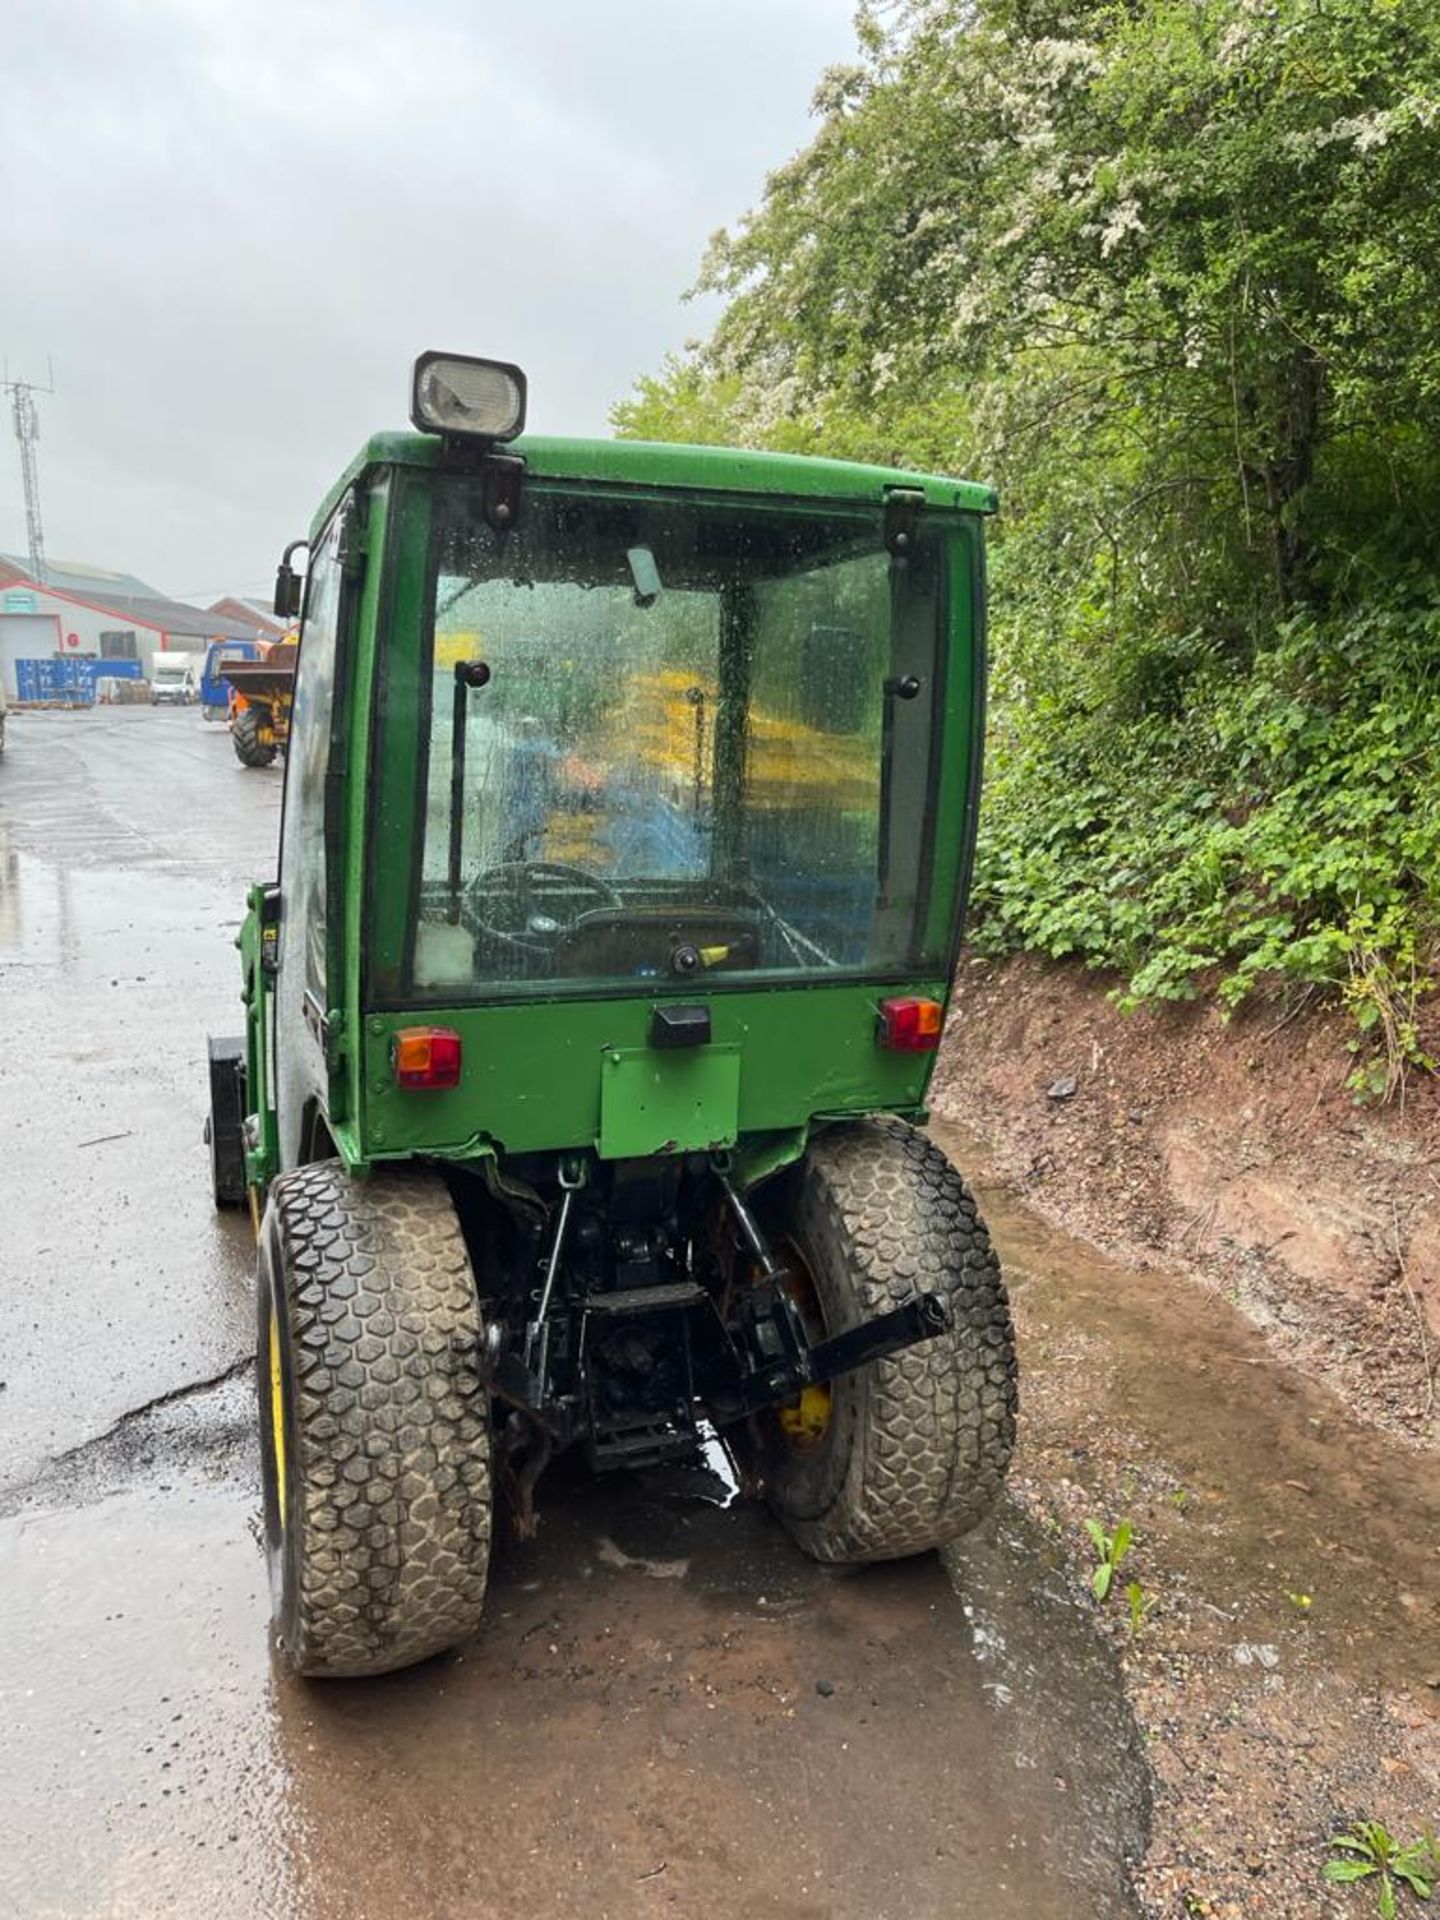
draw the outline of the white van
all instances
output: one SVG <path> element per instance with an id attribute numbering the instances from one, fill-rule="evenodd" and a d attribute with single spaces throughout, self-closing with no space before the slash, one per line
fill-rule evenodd
<path id="1" fill-rule="evenodd" d="M 178 654 L 169 655 L 157 654 L 153 661 L 150 676 L 150 704 L 191 704 L 198 698 L 198 679 L 197 664 L 194 656 Z"/>

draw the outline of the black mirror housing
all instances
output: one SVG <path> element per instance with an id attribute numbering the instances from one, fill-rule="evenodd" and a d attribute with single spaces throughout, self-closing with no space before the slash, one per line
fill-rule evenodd
<path id="1" fill-rule="evenodd" d="M 292 556 L 298 548 L 306 548 L 308 558 L 309 540 L 304 538 L 292 541 L 285 547 L 277 570 L 273 603 L 273 610 L 276 616 L 286 619 L 298 617 L 301 611 L 303 596 L 303 575 L 296 572 L 292 564 Z"/>
<path id="2" fill-rule="evenodd" d="M 277 571 L 273 602 L 273 612 L 279 617 L 287 619 L 299 614 L 301 602 L 301 579 L 287 563 L 282 562 Z"/>

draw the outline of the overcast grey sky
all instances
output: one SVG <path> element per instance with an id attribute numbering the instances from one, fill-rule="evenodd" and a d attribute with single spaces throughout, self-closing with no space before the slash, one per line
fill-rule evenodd
<path id="1" fill-rule="evenodd" d="M 604 433 L 609 406 L 673 347 L 706 328 L 707 310 L 681 302 L 709 233 L 756 203 L 765 176 L 810 136 L 809 99 L 822 68 L 853 53 L 849 0 L 308 0 L 36 0 L 6 9 L 0 141 L 0 343 L 12 375 L 41 380 L 52 355 L 57 392 L 41 404 L 40 478 L 48 553 L 127 570 L 188 599 L 264 588 L 283 541 L 302 531 L 319 496 L 370 430 L 405 423 L 410 362 L 426 346 L 495 353 L 527 367 L 535 431 Z M 19 460 L 7 412 L 0 435 L 0 550 L 25 551 Z"/>

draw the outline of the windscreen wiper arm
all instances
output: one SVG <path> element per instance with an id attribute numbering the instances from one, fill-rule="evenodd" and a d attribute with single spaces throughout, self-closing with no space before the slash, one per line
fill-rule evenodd
<path id="1" fill-rule="evenodd" d="M 840 964 L 816 943 L 801 933 L 780 915 L 769 902 L 761 902 L 772 921 L 789 943 L 797 960 L 803 961 L 808 957 L 802 949 L 809 949 L 808 956 L 819 961 L 823 966 L 832 967 Z"/>

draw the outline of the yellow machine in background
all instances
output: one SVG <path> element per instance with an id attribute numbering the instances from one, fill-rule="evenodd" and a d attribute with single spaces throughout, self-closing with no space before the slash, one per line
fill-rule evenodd
<path id="1" fill-rule="evenodd" d="M 639 777 L 637 786 L 679 813 L 703 817 L 711 799 L 716 693 L 714 683 L 682 670 L 664 670 L 632 679 L 619 712 L 607 722 L 607 732 L 626 743 L 626 759 Z M 863 736 L 829 733 L 758 705 L 750 710 L 745 781 L 753 814 L 790 813 L 812 807 L 819 795 L 832 811 L 873 814 L 878 799 L 874 755 Z M 598 775 L 587 776 L 585 744 L 577 740 L 560 763 L 561 804 L 548 816 L 543 855 L 550 860 L 586 865 L 604 832 L 615 797 Z M 625 796 L 633 806 L 638 792 L 632 787 Z"/>
<path id="2" fill-rule="evenodd" d="M 226 662 L 220 672 L 229 689 L 228 720 L 235 752 L 243 764 L 250 767 L 268 767 L 288 745 L 294 693 L 297 646 L 294 636 L 288 633 L 282 641 L 262 645 L 261 659 Z"/>

